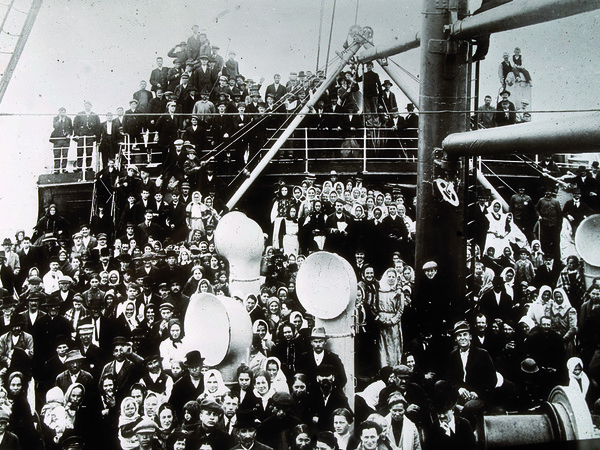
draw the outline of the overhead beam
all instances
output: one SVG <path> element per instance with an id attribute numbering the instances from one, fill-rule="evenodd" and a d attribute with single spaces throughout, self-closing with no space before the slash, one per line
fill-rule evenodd
<path id="1" fill-rule="evenodd" d="M 391 56 L 417 48 L 420 46 L 420 34 L 418 31 L 414 36 L 403 37 L 401 41 L 398 37 L 393 41 L 379 46 L 372 46 L 368 49 L 366 45 L 364 50 L 357 55 L 357 59 L 360 63 L 364 63 L 375 60 Z"/>
<path id="2" fill-rule="evenodd" d="M 411 102 L 419 109 L 419 82 L 415 83 L 415 86 L 412 86 L 399 76 L 391 70 L 390 70 L 389 66 L 383 65 L 379 59 L 377 61 L 380 66 L 390 77 L 398 87 Z M 366 51 L 376 48 L 369 42 L 364 42 L 363 47 L 368 50 Z"/>
<path id="3" fill-rule="evenodd" d="M 549 120 L 512 125 L 481 130 L 450 134 L 442 141 L 442 149 L 450 156 L 479 156 L 521 154 L 548 154 L 569 152 L 576 153 L 591 153 L 600 151 L 600 112 L 576 113 L 564 114 Z"/>
<path id="4" fill-rule="evenodd" d="M 508 3 L 501 5 L 475 15 L 469 16 L 450 25 L 450 34 L 455 38 L 467 38 L 487 34 L 515 29 L 540 23 L 547 22 L 571 16 L 595 10 L 600 8 L 600 0 L 514 0 Z"/>

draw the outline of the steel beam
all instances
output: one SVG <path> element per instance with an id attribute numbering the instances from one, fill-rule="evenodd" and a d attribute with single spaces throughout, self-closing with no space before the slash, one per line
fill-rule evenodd
<path id="1" fill-rule="evenodd" d="M 540 23 L 547 22 L 595 10 L 600 8 L 600 0 L 514 0 L 510 2 L 455 22 L 450 27 L 450 34 L 456 38 L 468 38 L 486 34 L 510 30 Z"/>
<path id="2" fill-rule="evenodd" d="M 449 156 L 480 156 L 519 154 L 548 154 L 569 152 L 576 153 L 591 153 L 600 151 L 600 112 L 591 112 L 587 113 L 575 113 L 565 114 L 551 120 L 546 120 L 453 134 L 446 137 L 442 143 L 442 148 Z"/>
<path id="3" fill-rule="evenodd" d="M 413 36 L 403 37 L 402 41 L 398 37 L 393 41 L 380 46 L 372 46 L 368 49 L 366 45 L 364 51 L 357 55 L 358 62 L 364 63 L 405 52 L 412 49 L 418 48 L 420 44 L 420 33 L 418 32 Z"/>
<path id="4" fill-rule="evenodd" d="M 282 146 L 295 130 L 326 90 L 333 82 L 348 63 L 361 47 L 363 43 L 358 36 L 351 46 L 346 49 L 343 53 L 339 53 L 340 59 L 338 63 L 329 74 L 326 79 L 299 112 L 286 129 L 269 150 L 248 177 L 230 199 L 226 205 L 229 211 L 233 208 L 266 167 Z"/>

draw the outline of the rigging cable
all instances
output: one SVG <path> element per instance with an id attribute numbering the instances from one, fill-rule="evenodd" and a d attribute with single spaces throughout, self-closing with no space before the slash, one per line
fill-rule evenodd
<path id="1" fill-rule="evenodd" d="M 316 63 L 316 69 L 315 73 L 317 73 L 319 69 L 320 56 L 320 52 L 322 35 L 322 28 L 324 16 L 324 10 L 325 0 L 322 0 L 321 3 L 320 16 L 320 20 L 318 38 L 317 56 Z"/>
<path id="2" fill-rule="evenodd" d="M 356 7 L 355 20 L 355 24 L 359 23 L 358 22 L 359 3 L 360 0 L 357 0 L 356 3 Z"/>
<path id="3" fill-rule="evenodd" d="M 329 60 L 330 50 L 332 38 L 332 34 L 334 23 L 335 13 L 337 0 L 334 0 L 332 12 L 332 16 L 330 28 L 329 38 L 327 52 L 326 60 L 326 64 L 329 64 Z M 325 77 L 327 76 L 327 72 L 325 72 Z"/>

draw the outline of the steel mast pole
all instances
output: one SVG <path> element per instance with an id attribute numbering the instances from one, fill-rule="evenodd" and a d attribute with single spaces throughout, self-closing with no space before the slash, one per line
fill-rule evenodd
<path id="1" fill-rule="evenodd" d="M 230 199 L 227 203 L 227 207 L 230 211 L 243 195 L 260 175 L 281 147 L 299 125 L 326 90 L 336 78 L 350 60 L 362 46 L 363 40 L 361 36 L 355 36 L 354 43 L 343 52 L 338 54 L 340 58 L 339 62 L 329 74 L 326 79 L 308 101 L 277 140 L 248 177 Z"/>
<path id="2" fill-rule="evenodd" d="M 447 280 L 446 290 L 448 302 L 456 304 L 464 299 L 464 276 L 466 272 L 466 243 L 463 216 L 465 212 L 464 201 L 456 207 L 435 198 L 434 181 L 439 174 L 435 173 L 434 148 L 440 148 L 444 138 L 451 133 L 466 131 L 468 121 L 466 87 L 467 66 L 466 62 L 468 43 L 448 39 L 444 28 L 466 13 L 466 0 L 447 2 L 436 0 L 424 0 L 421 39 L 420 103 L 419 132 L 417 179 L 417 195 L 416 266 L 417 307 L 422 300 L 419 296 L 419 285 L 424 276 L 422 267 L 425 262 L 432 260 L 437 262 L 439 275 Z M 450 10 L 448 3 L 456 5 L 457 9 Z"/>

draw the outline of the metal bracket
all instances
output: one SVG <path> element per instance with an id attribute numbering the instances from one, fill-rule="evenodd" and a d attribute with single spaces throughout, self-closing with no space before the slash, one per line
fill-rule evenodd
<path id="1" fill-rule="evenodd" d="M 449 55 L 457 55 L 462 54 L 466 55 L 468 52 L 469 45 L 468 41 L 458 40 L 441 40 L 431 39 L 428 43 L 428 51 L 432 53 L 437 53 Z"/>

